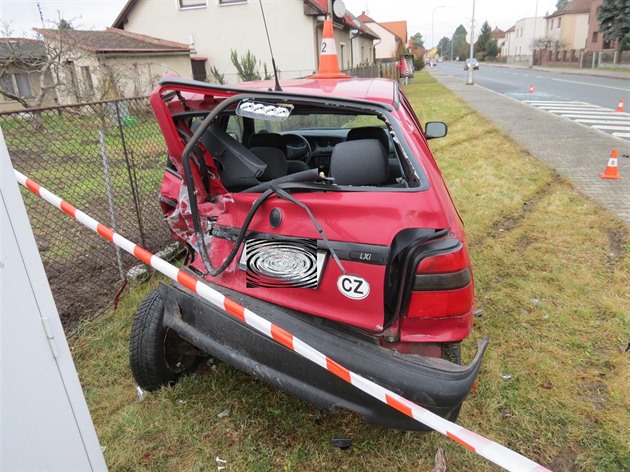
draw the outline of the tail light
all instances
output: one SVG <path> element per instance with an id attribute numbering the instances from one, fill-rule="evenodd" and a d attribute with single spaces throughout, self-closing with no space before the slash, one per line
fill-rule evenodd
<path id="1" fill-rule="evenodd" d="M 407 313 L 407 318 L 441 318 L 465 315 L 472 310 L 474 302 L 474 293 L 469 259 L 465 247 L 461 244 L 453 251 L 429 256 L 422 259 L 417 266 Z"/>

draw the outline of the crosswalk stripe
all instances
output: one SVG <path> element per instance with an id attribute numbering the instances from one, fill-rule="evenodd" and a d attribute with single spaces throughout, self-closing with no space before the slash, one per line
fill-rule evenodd
<path id="1" fill-rule="evenodd" d="M 605 124 L 621 125 L 625 124 L 627 124 L 622 121 L 610 120 L 605 120 L 583 119 L 576 119 L 572 121 L 575 121 L 581 123 Z M 630 127 L 630 119 L 627 123 L 628 127 Z"/>
<path id="2" fill-rule="evenodd" d="M 598 113 L 579 113 L 571 114 L 561 113 L 562 116 L 570 118 L 604 118 L 613 120 L 626 121 L 630 121 L 630 116 L 620 116 L 614 115 L 611 113 L 596 112 Z"/>
<path id="3" fill-rule="evenodd" d="M 573 121 L 577 123 L 597 129 L 619 138 L 630 139 L 630 114 L 588 103 L 579 101 L 539 100 L 522 100 L 522 102 L 539 109 Z"/>
<path id="4" fill-rule="evenodd" d="M 590 126 L 597 129 L 606 130 L 622 131 L 626 131 L 630 130 L 630 127 L 615 126 L 603 125 L 592 125 Z"/>

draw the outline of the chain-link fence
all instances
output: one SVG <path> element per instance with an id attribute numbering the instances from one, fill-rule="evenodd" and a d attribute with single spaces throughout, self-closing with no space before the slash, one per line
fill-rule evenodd
<path id="1" fill-rule="evenodd" d="M 171 241 L 158 204 L 158 193 L 166 157 L 166 145 L 146 97 L 0 114 L 0 123 L 13 165 L 18 170 L 103 223 L 152 251 L 159 250 Z M 63 324 L 67 331 L 72 330 L 79 320 L 90 316 L 109 305 L 122 284 L 126 271 L 137 262 L 133 257 L 119 250 L 29 192 L 23 191 L 26 208 Z"/>

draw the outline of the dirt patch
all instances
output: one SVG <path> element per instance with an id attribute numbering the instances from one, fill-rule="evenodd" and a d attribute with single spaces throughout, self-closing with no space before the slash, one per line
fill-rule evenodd
<path id="1" fill-rule="evenodd" d="M 586 380 L 580 384 L 580 388 L 583 397 L 591 402 L 596 409 L 600 410 L 604 409 L 605 405 L 609 400 L 609 395 L 607 386 L 602 382 L 595 380 Z"/>
<path id="2" fill-rule="evenodd" d="M 608 246 L 609 253 L 608 254 L 608 272 L 610 273 L 614 272 L 615 268 L 621 261 L 625 253 L 629 235 L 626 228 L 620 228 L 608 228 L 607 233 L 609 245 Z"/>
<path id="3" fill-rule="evenodd" d="M 554 174 L 551 181 L 546 184 L 541 188 L 528 200 L 524 202 L 522 208 L 518 212 L 505 216 L 494 224 L 490 234 L 488 237 L 492 237 L 499 233 L 509 232 L 516 228 L 521 221 L 530 213 L 545 196 L 549 194 L 554 187 L 560 182 L 560 177 L 558 174 Z"/>
<path id="4" fill-rule="evenodd" d="M 576 463 L 577 454 L 570 450 L 565 450 L 560 454 L 554 457 L 548 465 L 549 465 L 550 470 L 558 471 L 573 472 L 582 472 L 586 470 Z"/>

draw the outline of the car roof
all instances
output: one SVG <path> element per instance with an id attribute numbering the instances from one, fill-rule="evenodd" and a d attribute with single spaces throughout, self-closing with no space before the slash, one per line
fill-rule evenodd
<path id="1" fill-rule="evenodd" d="M 345 99 L 377 102 L 398 108 L 399 90 L 398 83 L 389 79 L 373 78 L 365 79 L 349 77 L 350 78 L 318 79 L 310 78 L 286 80 L 280 81 L 282 92 L 273 93 L 326 97 L 338 99 Z M 174 83 L 197 86 L 201 85 L 205 88 L 232 91 L 237 93 L 250 91 L 271 92 L 275 87 L 275 82 L 271 80 L 244 82 L 232 85 L 221 85 L 204 83 L 186 79 L 177 79 L 170 77 L 162 80 L 161 83 Z"/>

